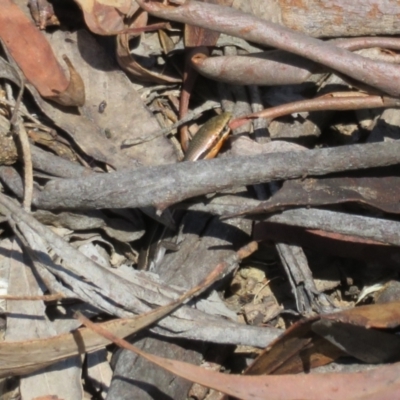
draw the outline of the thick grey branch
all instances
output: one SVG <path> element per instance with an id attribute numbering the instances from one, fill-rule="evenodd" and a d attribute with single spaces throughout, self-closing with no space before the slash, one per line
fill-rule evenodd
<path id="1" fill-rule="evenodd" d="M 219 191 L 236 186 L 250 185 L 277 180 L 298 178 L 309 175 L 319 176 L 335 172 L 393 165 L 400 162 L 400 141 L 386 143 L 355 145 L 298 152 L 289 152 L 191 162 L 187 162 L 165 166 L 143 167 L 133 170 L 126 170 L 105 174 L 97 174 L 81 178 L 52 181 L 47 184 L 34 204 L 40 208 L 55 209 L 66 208 L 85 209 L 141 207 L 152 205 L 162 208 L 191 197 Z"/>

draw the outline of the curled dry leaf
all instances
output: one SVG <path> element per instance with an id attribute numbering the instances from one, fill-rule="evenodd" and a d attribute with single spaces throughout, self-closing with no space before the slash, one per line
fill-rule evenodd
<path id="1" fill-rule="evenodd" d="M 55 57 L 51 48 L 43 35 L 15 4 L 10 0 L 0 0 L 0 6 L 1 10 L 0 19 L 0 37 L 7 50 L 22 71 L 26 78 L 39 92 L 41 96 L 48 98 L 63 105 L 72 106 L 82 106 L 84 102 L 84 87 L 79 75 L 67 61 L 71 76 L 69 82 L 62 68 Z"/>
<path id="2" fill-rule="evenodd" d="M 391 328 L 398 327 L 400 323 L 399 301 L 390 303 L 362 306 L 340 312 L 313 317 L 296 323 L 262 352 L 244 373 L 250 375 L 275 374 L 279 375 L 291 372 L 307 372 L 311 368 L 329 363 L 341 356 L 348 354 L 368 363 L 379 363 L 398 360 L 400 341 L 396 335 L 380 330 L 384 328 Z"/>
<path id="3" fill-rule="evenodd" d="M 147 69 L 140 64 L 135 58 L 135 55 L 130 52 L 129 42 L 135 35 L 128 33 L 122 33 L 117 36 L 117 47 L 116 52 L 117 60 L 121 68 L 141 81 L 149 81 L 161 84 L 170 83 L 177 83 L 181 80 L 162 73 Z M 147 22 L 148 14 L 145 12 L 140 12 L 131 26 L 137 29 L 143 28 L 145 31 Z"/>
<path id="4" fill-rule="evenodd" d="M 90 30 L 95 33 L 101 35 L 114 35 L 119 33 L 125 29 L 125 18 L 133 15 L 139 8 L 138 4 L 134 1 L 128 0 L 75 0 L 82 10 L 84 15 L 85 21 Z"/>
<path id="5" fill-rule="evenodd" d="M 49 97 L 51 99 L 62 105 L 66 106 L 73 105 L 80 107 L 84 105 L 85 101 L 85 89 L 83 81 L 81 77 L 75 69 L 68 57 L 64 54 L 63 58 L 69 70 L 70 79 L 69 83 L 67 87 L 64 91 L 60 92 L 55 91 L 57 95 Z"/>
<path id="6" fill-rule="evenodd" d="M 174 78 L 162 73 L 151 71 L 143 67 L 135 58 L 131 53 L 129 46 L 129 40 L 145 31 L 158 29 L 166 24 L 160 24 L 147 27 L 147 21 L 148 17 L 147 12 L 141 11 L 138 12 L 139 8 L 138 4 L 129 0 L 76 0 L 83 12 L 86 24 L 91 31 L 100 35 L 117 35 L 117 60 L 122 69 L 131 74 L 136 78 L 143 81 L 149 81 L 163 84 L 180 82 L 180 79 Z"/>

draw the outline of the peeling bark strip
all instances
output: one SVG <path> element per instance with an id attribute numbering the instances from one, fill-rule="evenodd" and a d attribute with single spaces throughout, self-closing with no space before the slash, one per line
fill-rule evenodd
<path id="1" fill-rule="evenodd" d="M 333 44 L 316 39 L 246 13 L 227 7 L 188 0 L 181 6 L 168 6 L 152 1 L 137 0 L 141 7 L 151 14 L 161 18 L 214 30 L 266 46 L 270 46 L 290 52 L 314 61 L 365 84 L 381 90 L 395 97 L 400 95 L 400 70 L 397 65 L 370 60 L 358 55 L 337 47 Z"/>
<path id="2" fill-rule="evenodd" d="M 321 176 L 329 173 L 393 165 L 400 163 L 400 141 L 385 143 L 354 145 L 342 147 L 294 152 L 267 154 L 248 157 L 240 157 L 181 163 L 172 165 L 151 167 L 120 171 L 107 174 L 97 174 L 82 178 L 52 181 L 47 184 L 36 202 L 37 207 L 50 209 L 71 208 L 85 209 L 142 207 L 152 205 L 165 207 L 191 197 L 219 191 L 236 186 L 251 185 L 275 180 L 290 179 L 311 175 Z"/>

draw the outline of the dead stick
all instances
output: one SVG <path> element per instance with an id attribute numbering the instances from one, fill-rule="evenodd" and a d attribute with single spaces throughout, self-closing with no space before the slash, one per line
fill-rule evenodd
<path id="1" fill-rule="evenodd" d="M 396 108 L 400 106 L 400 100 L 394 98 L 377 96 L 358 96 L 354 95 L 351 97 L 329 97 L 325 95 L 313 99 L 297 101 L 269 108 L 256 113 L 241 117 L 231 121 L 230 125 L 231 129 L 235 129 L 248 121 L 248 119 L 265 118 L 270 120 L 295 113 L 304 112 L 335 110 L 353 110 L 360 109 L 383 108 L 387 107 Z"/>
<path id="2" fill-rule="evenodd" d="M 313 38 L 279 25 L 232 8 L 190 0 L 179 6 L 169 6 L 153 1 L 137 0 L 141 7 L 152 15 L 174 21 L 189 24 L 235 36 L 256 43 L 281 49 L 306 58 L 330 68 L 359 81 L 381 90 L 395 97 L 400 95 L 400 74 L 400 70 L 397 65 L 371 60 L 338 47 L 333 44 Z"/>
<path id="3" fill-rule="evenodd" d="M 292 226 L 302 227 L 308 229 L 316 229 L 339 234 L 358 237 L 375 241 L 391 245 L 400 246 L 400 222 L 385 219 L 361 216 L 325 210 L 300 208 L 299 209 L 287 210 L 279 214 L 271 216 L 266 221 L 276 223 Z"/>
<path id="4" fill-rule="evenodd" d="M 272 181 L 297 178 L 309 175 L 319 176 L 331 173 L 392 165 L 400 163 L 400 142 L 394 142 L 354 145 L 333 148 L 269 154 L 242 157 L 226 158 L 151 167 L 142 167 L 135 170 L 118 171 L 108 174 L 97 174 L 82 178 L 51 181 L 43 189 L 36 201 L 38 207 L 50 209 L 70 208 L 75 209 L 125 208 L 155 205 L 161 209 L 191 197 L 217 192 L 229 188 Z"/>

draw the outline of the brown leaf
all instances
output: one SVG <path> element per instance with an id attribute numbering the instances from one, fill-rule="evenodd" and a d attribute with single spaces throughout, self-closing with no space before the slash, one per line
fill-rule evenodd
<path id="1" fill-rule="evenodd" d="M 69 72 L 69 83 L 67 87 L 64 91 L 60 92 L 54 91 L 58 94 L 49 98 L 61 105 L 68 106 L 72 105 L 76 106 L 81 107 L 85 104 L 85 87 L 83 81 L 81 77 L 74 67 L 72 63 L 66 55 L 63 55 L 63 59 L 67 65 Z"/>
<path id="2" fill-rule="evenodd" d="M 247 369 L 244 373 L 248 375 L 272 374 L 277 375 L 292 373 L 307 372 L 312 368 L 330 363 L 345 353 L 324 339 L 320 338 L 312 332 L 311 327 L 315 320 L 314 318 L 308 320 L 300 321 L 289 328 L 286 332 L 267 347 Z"/>
<path id="3" fill-rule="evenodd" d="M 74 0 L 81 8 L 83 12 L 86 24 L 92 32 L 101 35 L 114 35 L 119 33 L 125 29 L 125 17 L 133 15 L 139 8 L 136 2 L 132 2 L 131 0 Z"/>
<path id="4" fill-rule="evenodd" d="M 158 24 L 146 27 L 148 19 L 148 14 L 142 10 L 136 14 L 134 19 L 130 23 L 126 30 L 130 30 L 133 29 L 138 31 L 136 34 L 127 32 L 121 32 L 117 37 L 116 43 L 117 43 L 116 53 L 117 61 L 122 69 L 142 81 L 148 81 L 162 84 L 169 83 L 177 83 L 181 80 L 160 71 L 146 68 L 139 63 L 139 58 L 135 56 L 135 54 L 131 52 L 129 45 L 130 39 L 137 37 L 141 38 L 141 32 L 148 30 L 154 30 L 162 27 L 166 24 Z"/>
<path id="5" fill-rule="evenodd" d="M 379 304 L 373 304 L 354 308 L 336 313 L 325 315 L 323 317 L 324 319 L 347 323 L 368 328 L 397 328 L 400 324 L 400 301 L 394 302 Z"/>
<path id="6" fill-rule="evenodd" d="M 135 77 L 140 80 L 146 82 L 148 81 L 161 84 L 172 83 L 177 83 L 181 82 L 181 80 L 165 74 L 147 69 L 142 66 L 135 60 L 135 56 L 131 54 L 129 47 L 129 39 L 133 36 L 129 34 L 119 34 L 117 37 L 117 60 L 119 64 L 122 69 Z"/>
<path id="7" fill-rule="evenodd" d="M 0 0 L 1 13 L 0 16 L 0 37 L 7 49 L 9 53 L 18 65 L 27 79 L 39 92 L 44 97 L 68 106 L 81 106 L 84 101 L 84 90 L 83 86 L 79 87 L 79 75 L 70 67 L 71 78 L 74 82 L 69 82 L 62 68 L 54 56 L 51 48 L 41 32 L 35 26 L 11 0 Z"/>
<path id="8" fill-rule="evenodd" d="M 272 374 L 280 374 L 290 372 L 307 372 L 311 368 L 331 362 L 344 354 L 349 354 L 363 361 L 370 363 L 387 362 L 399 358 L 400 340 L 396 335 L 368 328 L 396 328 L 400 323 L 399 302 L 362 306 L 340 312 L 320 316 L 297 322 L 263 351 L 244 373 L 249 375 Z"/>
<path id="9" fill-rule="evenodd" d="M 166 359 L 146 353 L 113 335 L 85 318 L 85 324 L 99 334 L 107 338 L 120 346 L 133 352 L 161 367 L 181 377 L 238 398 L 256 400 L 273 399 L 286 400 L 305 399 L 314 400 L 327 399 L 331 400 L 356 399 L 357 397 L 373 395 L 380 392 L 394 396 L 400 388 L 400 364 L 382 367 L 362 373 L 342 374 L 295 375 L 259 376 L 228 375 L 208 370 L 186 363 L 170 359 Z"/>

